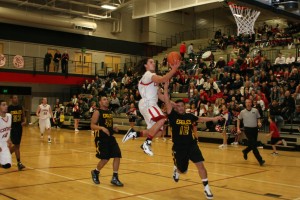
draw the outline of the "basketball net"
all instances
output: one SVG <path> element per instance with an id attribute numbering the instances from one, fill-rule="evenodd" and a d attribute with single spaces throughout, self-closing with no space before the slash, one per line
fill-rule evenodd
<path id="1" fill-rule="evenodd" d="M 234 17 L 238 28 L 237 35 L 243 34 L 254 34 L 254 26 L 255 22 L 260 14 L 260 11 L 253 10 L 249 8 L 240 6 L 238 6 L 235 4 L 231 2 L 228 3 L 228 4 Z"/>

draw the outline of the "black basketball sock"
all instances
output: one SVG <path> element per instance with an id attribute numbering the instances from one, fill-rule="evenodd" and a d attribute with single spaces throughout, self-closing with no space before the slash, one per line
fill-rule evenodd
<path id="1" fill-rule="evenodd" d="M 206 178 L 207 179 L 202 179 L 202 182 L 205 188 L 206 185 L 208 185 L 208 179 Z"/>

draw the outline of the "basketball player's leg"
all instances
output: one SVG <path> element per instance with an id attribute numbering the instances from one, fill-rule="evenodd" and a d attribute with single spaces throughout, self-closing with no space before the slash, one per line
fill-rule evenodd
<path id="1" fill-rule="evenodd" d="M 10 151 L 12 153 L 14 152 L 16 156 L 18 169 L 19 171 L 23 169 L 24 168 L 26 167 L 21 163 L 20 154 L 20 146 L 22 135 L 22 127 L 16 127 L 18 128 L 13 128 L 11 131 L 11 141 L 13 145 Z"/>
<path id="2" fill-rule="evenodd" d="M 46 122 L 45 127 L 48 137 L 48 143 L 51 143 L 51 127 L 50 118 L 45 120 Z"/>
<path id="3" fill-rule="evenodd" d="M 118 144 L 114 137 L 114 141 L 111 143 L 110 148 L 110 154 L 113 159 L 114 157 L 113 164 L 113 173 L 111 181 L 111 185 L 112 184 L 116 186 L 124 186 L 122 182 L 119 180 L 118 173 L 119 168 L 120 164 L 121 157 L 121 151 Z"/>
<path id="4" fill-rule="evenodd" d="M 42 140 L 46 129 L 46 120 L 42 119 L 41 119 L 39 121 L 39 126 L 41 137 Z"/>
<path id="5" fill-rule="evenodd" d="M 97 154 L 96 152 L 96 157 L 100 159 L 100 160 L 97 165 L 95 169 L 91 171 L 91 173 L 92 179 L 95 184 L 100 184 L 99 177 L 101 169 L 108 163 L 110 157 L 109 156 L 109 145 L 107 141 L 101 140 L 98 138 L 95 139 L 96 148 Z"/>
<path id="6" fill-rule="evenodd" d="M 2 168 L 7 169 L 11 167 L 12 161 L 11 154 L 6 142 L 2 142 L 2 144 L 0 146 L 0 163 L 2 167 Z"/>
<path id="7" fill-rule="evenodd" d="M 196 144 L 195 144 L 191 146 L 189 153 L 190 160 L 195 164 L 198 170 L 199 176 L 201 177 L 203 185 L 204 185 L 204 193 L 207 199 L 213 199 L 213 195 L 210 189 L 208 182 L 207 171 L 204 165 L 204 159 L 202 154 L 200 150 L 198 145 Z"/>

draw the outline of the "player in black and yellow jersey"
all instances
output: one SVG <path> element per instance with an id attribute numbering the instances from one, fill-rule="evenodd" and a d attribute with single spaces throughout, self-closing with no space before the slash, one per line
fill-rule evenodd
<path id="1" fill-rule="evenodd" d="M 11 153 L 15 152 L 18 164 L 17 163 L 18 169 L 19 171 L 26 167 L 21 163 L 20 156 L 20 145 L 22 137 L 22 128 L 25 124 L 26 126 L 26 121 L 24 109 L 19 103 L 18 96 L 16 95 L 12 95 L 11 98 L 12 103 L 8 108 L 8 114 L 9 112 L 12 116 L 11 135 L 11 140 L 13 144 L 13 145 L 11 148 Z"/>
<path id="2" fill-rule="evenodd" d="M 203 163 L 204 159 L 197 143 L 197 139 L 193 132 L 193 125 L 198 122 L 217 121 L 221 118 L 219 117 L 210 118 L 208 117 L 198 117 L 190 113 L 185 113 L 185 103 L 181 100 L 177 100 L 175 103 L 174 110 L 170 101 L 168 93 L 168 89 L 169 83 L 165 83 L 164 90 L 164 99 L 167 109 L 169 124 L 172 129 L 172 134 L 173 148 L 172 146 L 174 165 L 174 171 L 173 178 L 177 183 L 179 180 L 179 173 L 186 173 L 188 169 L 189 159 L 196 165 L 199 174 L 202 180 L 204 187 L 204 192 L 207 199 L 213 199 L 213 195 L 210 189 L 208 184 L 207 173 L 206 169 Z"/>
<path id="3" fill-rule="evenodd" d="M 113 135 L 114 131 L 118 133 L 118 129 L 113 127 L 113 118 L 112 113 L 109 109 L 109 102 L 107 97 L 103 96 L 99 98 L 100 109 L 94 111 L 91 121 L 91 129 L 95 131 L 94 133 L 96 149 L 97 153 L 96 152 L 96 157 L 100 159 L 99 163 L 95 169 L 91 171 L 92 179 L 95 184 L 100 184 L 99 178 L 100 170 L 106 165 L 110 158 L 114 158 L 113 163 L 113 176 L 111 182 L 114 185 L 119 186 L 123 186 L 123 184 L 118 178 L 118 172 L 120 163 L 121 155 L 121 151 L 117 142 Z"/>

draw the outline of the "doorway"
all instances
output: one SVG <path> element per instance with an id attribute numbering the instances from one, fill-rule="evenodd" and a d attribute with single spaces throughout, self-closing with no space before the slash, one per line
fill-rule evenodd
<path id="1" fill-rule="evenodd" d="M 105 55 L 105 60 L 104 60 L 106 67 L 106 72 L 107 74 L 112 71 L 116 72 L 117 73 L 121 67 L 121 57 L 115 56 L 113 56 Z"/>
<path id="2" fill-rule="evenodd" d="M 90 53 L 81 53 L 77 52 L 76 54 L 75 52 L 75 73 L 82 74 L 89 74 L 91 73 L 92 65 L 92 54 Z"/>

